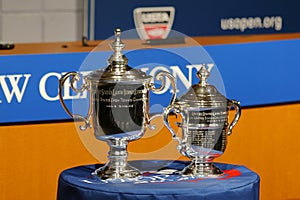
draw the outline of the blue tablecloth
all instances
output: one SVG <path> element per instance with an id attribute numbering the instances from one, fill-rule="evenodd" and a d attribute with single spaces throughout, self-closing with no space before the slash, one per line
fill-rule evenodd
<path id="1" fill-rule="evenodd" d="M 101 165 L 94 165 L 80 166 L 65 170 L 60 174 L 58 187 L 57 200 L 96 200 L 100 199 L 109 200 L 113 200 L 126 199 L 130 200 L 139 199 L 148 200 L 159 199 L 163 200 L 176 199 L 180 200 L 185 199 L 191 200 L 195 199 L 199 200 L 203 199 L 208 200 L 232 200 L 236 199 L 241 200 L 254 200 L 259 199 L 259 192 L 260 178 L 256 173 L 243 166 L 218 163 L 215 165 L 224 171 L 224 175 L 218 178 L 203 178 L 181 177 L 177 172 L 189 164 L 189 162 L 181 161 L 143 160 L 145 161 L 133 161 L 129 163 L 143 172 L 143 176 L 135 182 L 111 183 L 102 180 L 90 174 Z"/>

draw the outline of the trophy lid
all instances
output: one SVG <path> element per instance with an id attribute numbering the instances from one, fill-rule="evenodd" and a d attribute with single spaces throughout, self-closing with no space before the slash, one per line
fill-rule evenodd
<path id="1" fill-rule="evenodd" d="M 115 29 L 115 39 L 110 45 L 110 46 L 114 52 L 110 57 L 108 60 L 109 65 L 103 70 L 103 69 L 96 70 L 87 75 L 87 79 L 93 82 L 116 82 L 123 81 L 138 82 L 142 82 L 146 79 L 152 78 L 149 76 L 144 72 L 138 69 L 133 69 L 132 67 L 128 66 L 128 60 L 126 56 L 122 53 L 122 49 L 126 46 L 125 45 L 120 39 L 121 31 L 120 29 Z"/>
<path id="2" fill-rule="evenodd" d="M 191 86 L 187 93 L 186 93 L 177 100 L 176 103 L 182 104 L 188 104 L 189 106 L 206 107 L 223 107 L 227 105 L 227 98 L 220 93 L 219 92 L 216 88 L 216 87 L 207 83 L 207 78 L 209 77 L 210 73 L 206 68 L 204 64 L 203 64 L 197 73 L 197 77 L 200 79 L 200 83 Z"/>

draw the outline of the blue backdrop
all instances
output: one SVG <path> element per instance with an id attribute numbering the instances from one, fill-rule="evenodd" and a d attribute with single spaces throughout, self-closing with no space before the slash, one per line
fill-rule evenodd
<path id="1" fill-rule="evenodd" d="M 148 73 L 153 73 L 160 68 L 164 68 L 177 77 L 180 91 L 179 95 L 185 92 L 188 83 L 194 84 L 199 81 L 195 76 L 197 66 L 202 63 L 215 65 L 212 70 L 212 75 L 209 82 L 217 86 L 220 91 L 229 98 L 239 100 L 243 107 L 296 102 L 300 100 L 300 86 L 299 82 L 300 70 L 299 66 L 300 60 L 300 39 L 279 41 L 238 44 L 203 46 L 210 56 L 200 52 L 198 47 L 191 47 L 156 49 L 151 49 L 139 51 L 130 51 L 126 53 L 130 66 L 143 68 Z M 107 66 L 107 59 L 112 52 L 97 52 L 92 54 L 84 53 L 35 54 L 23 55 L 6 55 L 0 56 L 0 114 L 0 123 L 22 122 L 69 119 L 59 102 L 58 95 L 58 79 L 66 72 L 79 70 L 83 73 L 87 73 L 92 70 Z M 167 105 L 168 101 L 161 99 L 169 99 L 171 94 L 167 90 L 164 94 L 158 95 L 151 94 L 151 105 L 158 104 Z M 72 109 L 72 99 L 79 101 L 86 101 L 85 95 L 76 95 L 66 90 L 64 95 L 67 105 Z M 93 57 L 92 62 L 87 62 L 87 57 Z M 188 78 L 190 72 L 194 77 Z M 82 113 L 87 109 L 84 106 Z M 218 81 L 222 78 L 223 82 Z"/>
<path id="2" fill-rule="evenodd" d="M 118 27 L 124 30 L 135 29 L 133 14 L 133 9 L 143 7 L 152 7 L 173 6 L 175 9 L 175 17 L 172 29 L 180 32 L 189 36 L 216 35 L 250 34 L 271 33 L 294 32 L 299 32 L 300 28 L 299 24 L 300 18 L 299 9 L 300 5 L 300 1 L 286 0 L 255 0 L 249 1 L 231 0 L 221 1 L 213 0 L 207 1 L 183 0 L 149 0 L 145 1 L 141 0 L 132 0 L 128 1 L 120 0 L 89 0 L 89 2 L 94 2 L 94 7 L 90 7 L 90 11 L 92 10 L 90 17 L 90 27 L 94 27 L 92 31 L 95 39 L 106 39 L 112 35 L 112 30 Z"/>

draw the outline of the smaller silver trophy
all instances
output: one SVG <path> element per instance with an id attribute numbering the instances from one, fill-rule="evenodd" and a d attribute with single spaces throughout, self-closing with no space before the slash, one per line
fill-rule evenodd
<path id="1" fill-rule="evenodd" d="M 174 139 L 178 140 L 179 144 L 177 147 L 181 154 L 191 159 L 191 164 L 184 168 L 181 174 L 183 175 L 199 177 L 216 177 L 222 175 L 223 173 L 220 169 L 213 164 L 213 159 L 222 155 L 225 151 L 227 140 L 227 136 L 231 134 L 233 128 L 240 118 L 241 110 L 239 102 L 233 100 L 229 100 L 217 91 L 217 90 L 214 86 L 207 83 L 207 79 L 210 73 L 203 64 L 197 74 L 197 76 L 202 80 L 197 84 L 193 85 L 188 92 L 175 101 L 174 105 L 167 107 L 164 112 L 164 120 L 165 124 L 172 134 Z M 178 137 L 171 127 L 169 123 L 168 117 L 170 113 L 181 114 L 181 122 L 177 122 L 177 126 L 182 129 L 182 137 Z M 228 121 L 228 111 L 233 108 L 236 110 L 233 121 L 229 124 Z"/>
<path id="2" fill-rule="evenodd" d="M 72 118 L 85 122 L 80 128 L 84 130 L 88 127 L 93 127 L 94 131 L 94 136 L 98 139 L 107 142 L 110 148 L 108 158 L 108 162 L 102 167 L 96 170 L 93 174 L 103 179 L 115 181 L 120 180 L 124 181 L 129 180 L 133 180 L 140 175 L 139 170 L 131 166 L 127 162 L 127 148 L 128 142 L 136 140 L 142 137 L 149 126 L 151 119 L 149 115 L 149 94 L 151 89 L 154 93 L 159 92 L 165 88 L 165 78 L 170 79 L 174 92 L 171 100 L 170 105 L 174 103 L 176 96 L 176 87 L 174 77 L 167 72 L 161 71 L 156 74 L 155 78 L 162 81 L 162 85 L 157 89 L 151 81 L 153 79 L 140 70 L 132 68 L 128 66 L 128 60 L 122 52 L 125 45 L 120 38 L 121 30 L 116 28 L 115 33 L 116 40 L 110 44 L 114 52 L 108 61 L 110 65 L 103 69 L 96 70 L 84 77 L 84 81 L 81 88 L 76 88 L 76 84 L 80 79 L 79 73 L 75 72 L 70 72 L 66 74 L 60 79 L 59 90 L 60 100 L 63 107 Z M 66 106 L 63 98 L 63 85 L 70 77 L 71 87 L 75 92 L 79 93 L 87 90 L 90 94 L 90 107 L 86 117 L 79 115 L 72 114 Z"/>

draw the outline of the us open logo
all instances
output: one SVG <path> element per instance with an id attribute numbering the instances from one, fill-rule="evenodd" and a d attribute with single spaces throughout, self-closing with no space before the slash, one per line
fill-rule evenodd
<path id="1" fill-rule="evenodd" d="M 175 8 L 173 7 L 141 7 L 143 8 L 138 8 L 134 9 L 134 20 L 137 31 L 139 36 L 142 40 L 161 39 L 166 39 L 168 36 L 173 24 L 175 13 Z"/>

